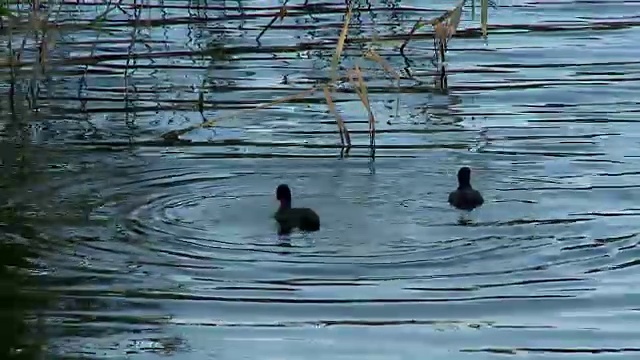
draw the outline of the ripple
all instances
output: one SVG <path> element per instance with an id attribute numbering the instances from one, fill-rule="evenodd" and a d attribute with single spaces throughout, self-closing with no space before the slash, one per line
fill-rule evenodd
<path id="1" fill-rule="evenodd" d="M 139 341 L 155 344 L 151 339 L 171 339 L 174 334 L 185 331 L 192 335 L 181 340 L 181 349 L 202 346 L 197 334 L 215 329 L 306 331 L 305 329 L 375 329 L 378 338 L 408 326 L 431 336 L 452 326 L 479 330 L 484 343 L 497 338 L 491 333 L 497 329 L 519 333 L 520 345 L 531 335 L 528 331 L 566 331 L 563 346 L 549 349 L 571 349 L 585 325 L 599 329 L 609 339 L 627 320 L 639 297 L 628 287 L 638 264 L 638 238 L 630 219 L 637 215 L 631 198 L 621 202 L 603 202 L 594 210 L 594 199 L 609 198 L 629 186 L 592 185 L 590 193 L 575 185 L 592 171 L 571 166 L 573 174 L 549 172 L 528 162 L 502 167 L 500 159 L 477 164 L 476 185 L 492 200 L 504 194 L 514 200 L 524 200 L 535 192 L 537 201 L 488 201 L 482 210 L 471 214 L 468 223 L 458 223 L 459 214 L 446 206 L 443 197 L 452 186 L 457 163 L 435 153 L 404 161 L 401 167 L 395 159 L 377 158 L 373 170 L 370 161 L 362 159 L 201 159 L 149 155 L 144 147 L 125 162 L 121 154 L 104 158 L 100 152 L 85 152 L 83 161 L 92 167 L 70 166 L 62 174 L 55 167 L 46 167 L 58 179 L 13 200 L 29 205 L 52 219 L 37 226 L 51 236 L 60 236 L 68 242 L 61 247 L 44 248 L 47 262 L 55 275 L 45 283 L 48 292 L 59 298 L 57 309 L 48 312 L 50 318 L 62 319 L 61 327 L 83 330 L 83 338 L 113 339 L 123 334 L 152 333 L 138 338 Z M 278 238 L 271 216 L 275 208 L 274 186 L 283 181 L 291 183 L 297 203 L 313 205 L 323 218 L 323 231 Z M 447 335 L 460 351 L 492 352 L 479 339 Z M 629 174 L 597 177 L 633 182 L 634 172 L 609 165 L 600 174 Z M 62 206 L 71 210 L 82 200 L 83 213 L 55 210 L 47 196 L 69 200 Z M 533 352 L 532 348 L 507 343 L 505 349 L 513 352 Z M 140 352 L 152 352 L 156 345 L 143 346 Z M 324 332 L 320 336 L 330 342 L 334 336 Z M 67 227 L 60 227 L 59 217 L 65 216 Z M 539 184 L 562 184 L 543 188 Z"/>
<path id="2" fill-rule="evenodd" d="M 207 160 L 151 155 L 142 147 L 129 162 L 87 151 L 84 156 L 95 161 L 89 170 L 73 166 L 55 182 L 14 200 L 36 207 L 52 219 L 37 226 L 44 232 L 67 239 L 65 246 L 46 250 L 47 260 L 55 275 L 45 286 L 60 299 L 59 306 L 47 316 L 64 319 L 63 328 L 83 328 L 84 337 L 107 339 L 146 330 L 169 338 L 182 330 L 191 334 L 184 346 L 203 346 L 197 334 L 219 328 L 285 331 L 311 329 L 401 329 L 404 325 L 434 334 L 443 327 L 482 328 L 484 342 L 494 338 L 485 322 L 505 324 L 501 331 L 532 331 L 536 329 L 564 329 L 571 332 L 588 325 L 614 330 L 625 322 L 617 315 L 610 315 L 609 324 L 592 320 L 574 321 L 567 313 L 602 313 L 631 310 L 639 300 L 631 290 L 620 290 L 638 263 L 638 235 L 629 219 L 637 215 L 629 199 L 622 202 L 605 202 L 594 210 L 594 199 L 626 191 L 630 186 L 592 185 L 590 193 L 576 186 L 591 169 L 570 168 L 577 173 L 546 173 L 544 169 L 525 163 L 502 167 L 500 159 L 477 164 L 476 185 L 492 200 L 504 195 L 515 200 L 525 200 L 535 192 L 537 201 L 488 201 L 481 211 L 472 213 L 468 222 L 460 225 L 458 213 L 448 208 L 443 197 L 452 188 L 457 164 L 436 153 L 406 160 L 399 167 L 396 159 L 380 158 L 373 165 L 366 159 L 246 159 L 238 158 Z M 275 208 L 274 187 L 284 181 L 291 183 L 297 204 L 314 206 L 323 219 L 323 229 L 317 233 L 277 237 L 271 214 Z M 62 229 L 55 215 L 46 194 L 83 200 L 85 212 L 66 212 L 67 226 Z M 450 334 L 459 350 L 484 348 Z M 612 164 L 601 173 L 614 174 L 627 172 Z M 601 177 L 633 181 L 630 176 Z M 540 182 L 564 185 L 540 188 Z M 614 283 L 608 274 L 622 274 Z M 518 354 L 528 347 L 512 346 Z M 568 337 L 564 348 L 570 349 L 572 340 Z M 110 332 L 100 328 L 109 323 Z M 323 340 L 333 336 L 322 332 Z M 73 229 L 72 237 L 64 229 Z M 428 169 L 445 169 L 435 173 Z"/>

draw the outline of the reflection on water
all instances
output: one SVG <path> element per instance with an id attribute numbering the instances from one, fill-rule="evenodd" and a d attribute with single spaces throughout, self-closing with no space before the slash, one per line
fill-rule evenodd
<path id="1" fill-rule="evenodd" d="M 0 331 L 0 356 L 5 359 L 13 358 L 18 359 L 34 359 L 40 356 L 47 339 L 43 327 L 42 310 L 47 303 L 48 294 L 38 291 L 37 286 L 36 268 L 32 261 L 38 256 L 27 244 L 26 240 L 18 234 L 24 234 L 34 241 L 38 240 L 32 229 L 21 223 L 20 217 L 8 208 L 2 208 L 0 212 L 0 283 L 1 290 L 0 297 L 0 320 L 2 324 Z"/>
<path id="2" fill-rule="evenodd" d="M 3 306 L 2 357 L 153 358 L 170 355 L 180 359 L 226 358 L 421 358 L 490 359 L 513 354 L 547 358 L 636 358 L 638 331 L 633 325 L 640 315 L 640 297 L 637 284 L 639 157 L 635 154 L 638 72 L 637 28 L 626 3 L 614 0 L 598 2 L 524 2 L 500 4 L 490 17 L 495 26 L 485 44 L 468 15 L 449 51 L 449 90 L 439 92 L 432 87 L 431 40 L 414 41 L 406 50 L 414 79 L 403 79 L 397 118 L 393 86 L 376 64 L 360 63 L 368 77 L 372 107 L 378 120 L 376 161 L 368 160 L 367 116 L 355 94 L 344 89 L 333 99 L 345 118 L 356 146 L 341 158 L 336 126 L 319 93 L 300 101 L 231 117 L 226 114 L 298 92 L 326 79 L 333 42 L 341 29 L 341 4 L 321 4 L 313 15 L 295 10 L 263 35 L 259 49 L 254 38 L 277 10 L 277 3 L 242 2 L 242 11 L 209 4 L 150 5 L 138 13 L 148 21 L 134 29 L 133 6 L 106 19 L 101 30 L 59 28 L 59 39 L 52 52 L 52 73 L 35 95 L 39 108 L 33 112 L 28 101 L 10 101 L 32 96 L 28 87 L 2 88 L 0 134 L 0 253 Z M 353 66 L 362 47 L 356 37 L 407 33 L 418 17 L 436 16 L 441 10 L 417 10 L 425 4 L 375 2 L 358 16 L 344 66 Z M 314 207 L 322 219 L 322 231 L 277 236 L 274 189 L 282 181 L 293 187 L 294 205 Z M 484 193 L 484 206 L 464 215 L 450 208 L 445 198 L 456 185 L 456 170 L 466 164 L 474 170 L 474 186 Z M 191 143 L 166 144 L 157 138 L 162 132 L 201 122 L 197 88 L 205 83 L 206 117 L 224 116 L 215 129 L 187 133 Z M 93 4 L 66 4 L 57 13 L 69 23 L 104 11 Z M 380 42 L 378 51 L 399 69 L 407 66 L 392 42 Z M 452 4 L 442 1 L 429 5 L 443 10 Z"/>

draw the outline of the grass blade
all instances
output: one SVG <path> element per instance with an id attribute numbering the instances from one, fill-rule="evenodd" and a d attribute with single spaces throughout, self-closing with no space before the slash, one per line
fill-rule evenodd
<path id="1" fill-rule="evenodd" d="M 347 129 L 344 121 L 342 117 L 338 112 L 334 103 L 332 100 L 331 93 L 328 85 L 323 88 L 325 98 L 328 106 L 331 113 L 335 116 L 339 131 L 342 146 L 345 146 L 345 140 L 348 147 L 351 147 L 351 142 L 350 135 Z"/>
<path id="2" fill-rule="evenodd" d="M 336 47 L 332 60 L 331 67 L 331 83 L 333 83 L 337 80 L 338 76 L 338 66 L 343 50 L 345 43 L 349 25 L 352 14 L 352 6 L 353 5 L 349 4 L 345 17 L 343 25 Z"/>

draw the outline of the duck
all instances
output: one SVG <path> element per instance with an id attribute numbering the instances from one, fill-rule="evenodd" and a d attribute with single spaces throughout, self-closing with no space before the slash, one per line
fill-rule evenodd
<path id="1" fill-rule="evenodd" d="M 448 203 L 458 209 L 463 210 L 470 211 L 483 205 L 484 200 L 480 192 L 472 187 L 470 182 L 471 170 L 469 167 L 465 166 L 459 169 L 457 174 L 458 184 L 458 188 L 450 193 L 448 197 Z"/>
<path id="2" fill-rule="evenodd" d="M 318 214 L 313 210 L 309 208 L 293 208 L 291 190 L 287 184 L 280 184 L 276 190 L 276 198 L 280 203 L 279 209 L 275 212 L 274 217 L 279 224 L 281 233 L 288 233 L 295 228 L 304 231 L 312 232 L 320 230 L 320 220 Z"/>

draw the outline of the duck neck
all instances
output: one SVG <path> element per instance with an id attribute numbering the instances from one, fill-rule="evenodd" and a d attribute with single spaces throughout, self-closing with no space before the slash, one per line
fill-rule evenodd
<path id="1" fill-rule="evenodd" d="M 291 200 L 286 199 L 282 199 L 281 201 L 280 199 L 280 206 L 279 210 L 287 210 L 291 208 Z"/>
<path id="2" fill-rule="evenodd" d="M 472 189 L 470 182 L 459 182 L 458 189 L 461 190 L 465 190 Z"/>

